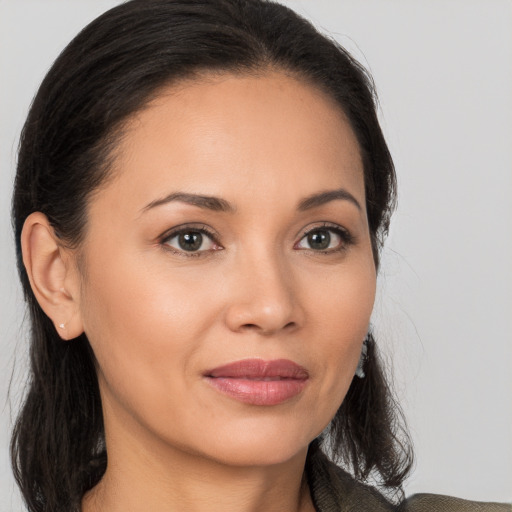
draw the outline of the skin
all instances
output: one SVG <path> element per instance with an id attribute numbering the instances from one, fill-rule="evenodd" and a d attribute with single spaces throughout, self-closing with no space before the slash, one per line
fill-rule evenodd
<path id="1" fill-rule="evenodd" d="M 275 71 L 249 76 L 209 76 L 166 89 L 129 122 L 112 170 L 114 176 L 89 203 L 87 234 L 79 254 L 60 245 L 43 214 L 35 213 L 27 221 L 22 238 L 25 262 L 37 298 L 65 340 L 86 332 L 97 359 L 109 463 L 104 479 L 83 498 L 83 511 L 299 511 L 314 510 L 302 475 L 308 444 L 326 427 L 341 403 L 354 376 L 374 302 L 376 278 L 366 212 L 362 162 L 357 141 L 341 110 L 324 93 L 290 76 Z M 290 359 L 306 369 L 309 376 L 305 389 L 294 398 L 274 406 L 247 405 L 218 392 L 203 378 L 206 370 L 245 358 Z M 233 206 L 235 211 L 216 211 L 179 201 L 157 202 L 176 191 L 222 198 Z M 185 225 L 192 231 L 202 226 L 215 234 L 213 240 L 204 235 L 201 250 L 193 254 L 180 248 L 178 237 L 164 236 L 173 228 Z M 297 204 L 313 194 L 342 189 L 355 199 L 338 198 L 302 211 Z M 332 236 L 327 252 L 312 248 L 306 232 Z M 329 229 L 338 227 L 351 235 L 346 239 Z"/>

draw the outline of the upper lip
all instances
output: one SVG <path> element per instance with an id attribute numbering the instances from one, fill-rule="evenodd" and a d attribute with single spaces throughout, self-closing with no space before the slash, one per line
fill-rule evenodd
<path id="1" fill-rule="evenodd" d="M 307 370 L 301 366 L 294 362 L 286 359 L 266 360 L 260 359 L 244 359 L 223 365 L 207 371 L 204 375 L 207 377 L 218 378 L 258 379 L 291 379 L 304 380 L 309 377 Z"/>

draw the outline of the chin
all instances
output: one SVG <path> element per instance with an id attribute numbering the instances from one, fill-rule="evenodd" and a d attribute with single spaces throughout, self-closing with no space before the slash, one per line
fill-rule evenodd
<path id="1" fill-rule="evenodd" d="M 259 444 L 254 447 L 232 447 L 228 450 L 224 449 L 223 451 L 213 458 L 223 465 L 241 467 L 254 467 L 271 466 L 284 464 L 297 457 L 306 455 L 307 451 L 307 445 L 298 447 L 276 447 L 272 444 L 263 450 Z"/>
<path id="2" fill-rule="evenodd" d="M 278 428 L 268 429 L 256 427 L 241 429 L 237 432 L 230 430 L 223 435 L 215 436 L 215 441 L 209 442 L 203 452 L 208 458 L 214 459 L 223 464 L 234 466 L 260 466 L 277 465 L 285 463 L 296 457 L 305 457 L 309 443 L 317 436 L 300 432 L 293 432 L 289 425 Z"/>

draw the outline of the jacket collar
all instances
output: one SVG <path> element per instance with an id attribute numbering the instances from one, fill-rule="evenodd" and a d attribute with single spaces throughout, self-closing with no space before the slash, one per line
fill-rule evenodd
<path id="1" fill-rule="evenodd" d="M 359 512 L 367 510 L 374 512 L 391 512 L 396 509 L 388 500 L 373 488 L 358 482 L 348 473 L 330 461 L 320 448 L 319 441 L 315 440 L 309 447 L 306 463 L 306 475 L 313 503 L 317 512 Z"/>

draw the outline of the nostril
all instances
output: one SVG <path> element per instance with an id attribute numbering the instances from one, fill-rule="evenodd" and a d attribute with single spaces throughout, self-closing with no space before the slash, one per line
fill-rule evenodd
<path id="1" fill-rule="evenodd" d="M 247 331 L 255 330 L 265 334 L 270 334 L 275 332 L 279 329 L 270 328 L 266 328 L 257 324 L 248 323 L 244 324 L 240 327 L 240 330 L 249 330 Z M 293 330 L 297 324 L 292 321 L 284 325 L 283 329 L 289 330 Z"/>

